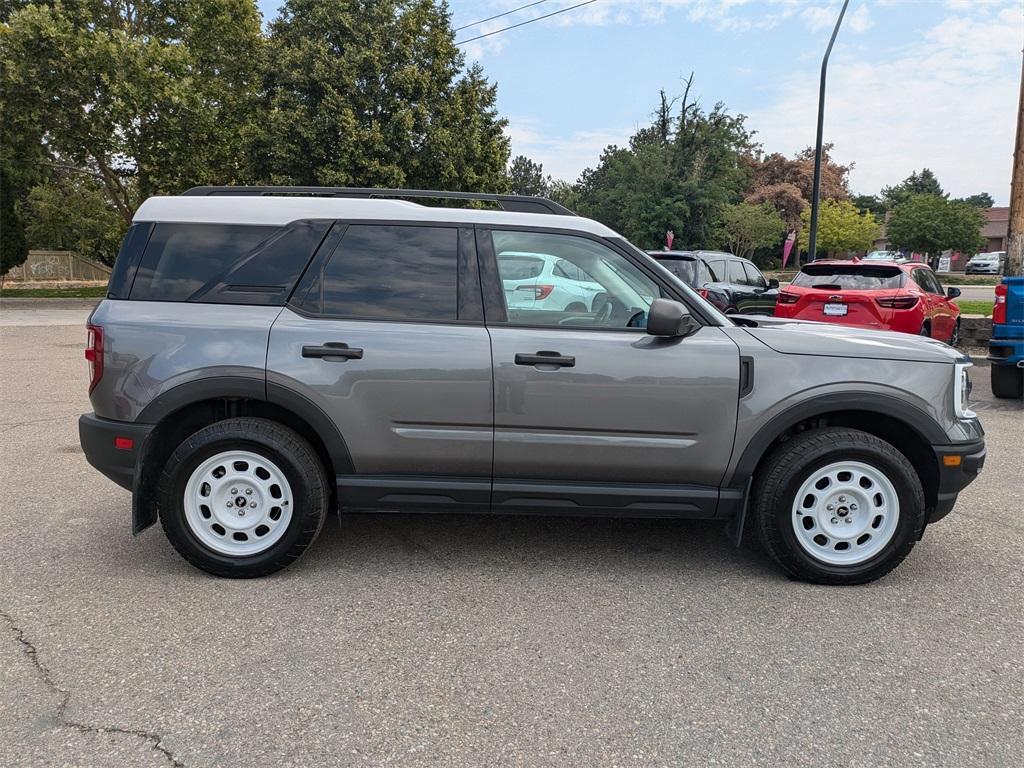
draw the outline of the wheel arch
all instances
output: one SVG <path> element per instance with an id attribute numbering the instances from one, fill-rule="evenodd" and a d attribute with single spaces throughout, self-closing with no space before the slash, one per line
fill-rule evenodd
<path id="1" fill-rule="evenodd" d="M 949 443 L 949 438 L 937 423 L 922 411 L 893 396 L 867 393 L 836 394 L 822 396 L 789 407 L 760 428 L 744 449 L 727 485 L 731 488 L 743 488 L 757 473 L 766 457 L 775 446 L 803 430 L 824 426 L 853 428 L 873 435 L 891 444 L 908 458 L 921 480 L 927 506 L 931 509 L 936 505 L 939 483 L 939 468 L 932 445 Z"/>
<path id="2" fill-rule="evenodd" d="M 323 463 L 330 481 L 338 474 L 354 474 L 352 460 L 343 436 L 325 412 L 306 397 L 278 384 L 271 384 L 260 379 L 240 377 L 216 377 L 187 382 L 162 393 L 144 408 L 139 417 L 138 422 L 155 425 L 139 454 L 133 496 L 133 532 L 137 533 L 156 522 L 157 510 L 156 486 L 166 459 L 187 436 L 212 423 L 239 416 L 252 416 L 270 419 L 293 429 L 310 443 Z"/>

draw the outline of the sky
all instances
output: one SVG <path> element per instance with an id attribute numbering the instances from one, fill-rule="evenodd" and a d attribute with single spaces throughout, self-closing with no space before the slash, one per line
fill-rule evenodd
<path id="1" fill-rule="evenodd" d="M 469 62 L 478 61 L 498 88 L 498 109 L 508 120 L 513 155 L 524 154 L 543 164 L 545 173 L 573 182 L 584 168 L 597 166 L 602 149 L 611 144 L 624 145 L 637 128 L 649 124 L 661 88 L 671 96 L 681 94 L 684 79 L 694 72 L 692 92 L 706 109 L 721 101 L 732 113 L 743 113 L 765 152 L 792 154 L 814 143 L 820 64 L 841 0 L 596 0 L 584 7 L 460 46 Z M 854 193 L 874 194 L 925 166 L 934 171 L 945 190 L 955 197 L 986 191 L 1001 205 L 1007 204 L 1024 41 L 1024 2 L 1017 0 L 852 0 L 829 62 L 824 138 L 835 145 L 834 159 L 854 165 L 849 182 Z M 532 0 L 449 0 L 455 28 L 525 5 Z M 544 0 L 530 8 L 456 32 L 457 42 L 573 5 L 582 0 Z M 272 18 L 280 1 L 258 0 L 265 17 Z"/>

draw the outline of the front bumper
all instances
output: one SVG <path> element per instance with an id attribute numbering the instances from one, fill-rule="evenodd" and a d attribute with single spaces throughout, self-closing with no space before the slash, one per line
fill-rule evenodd
<path id="1" fill-rule="evenodd" d="M 127 490 L 134 490 L 137 461 L 142 452 L 145 442 L 154 425 L 140 424 L 110 420 L 97 417 L 93 412 L 81 416 L 79 420 L 79 433 L 81 446 L 88 462 L 108 478 Z"/>
<path id="2" fill-rule="evenodd" d="M 986 456 L 986 449 L 984 439 L 975 442 L 933 446 L 939 469 L 939 484 L 936 504 L 928 521 L 930 524 L 940 520 L 952 511 L 959 493 L 968 485 L 975 480 L 983 467 Z M 947 464 L 947 457 L 957 457 L 950 462 L 960 459 L 957 465 Z"/>

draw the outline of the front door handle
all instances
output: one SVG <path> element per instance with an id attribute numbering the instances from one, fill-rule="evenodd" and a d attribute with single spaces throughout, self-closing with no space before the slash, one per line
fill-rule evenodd
<path id="1" fill-rule="evenodd" d="M 302 346 L 302 357 L 307 358 L 330 358 L 353 359 L 362 359 L 363 355 L 363 349 L 359 348 L 350 348 L 347 344 L 343 343 L 330 342 L 320 346 Z"/>
<path id="2" fill-rule="evenodd" d="M 557 352 L 551 351 L 540 351 L 535 354 L 527 354 L 519 353 L 515 354 L 514 360 L 516 365 L 532 366 L 543 365 L 548 365 L 558 367 L 575 367 L 575 357 L 561 355 Z"/>

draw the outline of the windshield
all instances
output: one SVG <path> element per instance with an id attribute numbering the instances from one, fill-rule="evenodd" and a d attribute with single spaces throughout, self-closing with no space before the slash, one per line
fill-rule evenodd
<path id="1" fill-rule="evenodd" d="M 898 268 L 879 265 L 812 265 L 804 266 L 791 283 L 796 286 L 829 290 L 871 290 L 900 288 L 903 284 L 903 272 Z"/>

